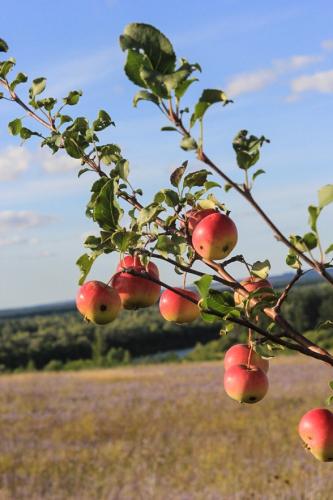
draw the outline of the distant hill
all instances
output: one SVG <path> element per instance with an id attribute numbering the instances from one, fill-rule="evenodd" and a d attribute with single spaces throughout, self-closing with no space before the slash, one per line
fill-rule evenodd
<path id="1" fill-rule="evenodd" d="M 69 312 L 75 310 L 75 301 L 65 301 L 63 302 L 53 303 L 20 308 L 13 308 L 0 310 L 0 319 L 6 319 L 30 316 L 39 315 L 45 315 Z M 279 275 L 269 277 L 270 281 L 274 287 L 281 288 L 285 286 L 293 277 L 294 273 L 289 272 Z M 301 279 L 298 285 L 312 284 L 321 281 L 318 275 L 315 271 L 311 270 Z M 333 274 L 333 270 L 329 270 L 330 274 Z M 193 285 L 190 288 L 196 289 Z"/>

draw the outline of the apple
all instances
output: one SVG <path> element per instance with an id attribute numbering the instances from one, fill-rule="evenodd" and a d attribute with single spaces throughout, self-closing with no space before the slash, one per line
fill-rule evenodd
<path id="1" fill-rule="evenodd" d="M 261 288 L 272 288 L 271 284 L 268 280 L 253 276 L 252 275 L 239 283 L 250 293 L 255 291 Z M 234 300 L 236 305 L 241 305 L 247 299 L 239 293 L 240 292 L 235 291 L 234 296 Z M 254 297 L 259 300 L 263 298 L 268 297 L 273 293 L 273 289 L 271 293 L 267 290 L 261 294 Z"/>
<path id="2" fill-rule="evenodd" d="M 158 284 L 145 278 L 142 278 L 122 271 L 123 268 L 134 269 L 136 272 L 147 273 L 152 277 L 159 280 L 159 272 L 157 267 L 153 262 L 149 262 L 146 268 L 141 264 L 140 258 L 133 256 L 127 256 L 121 260 L 117 267 L 116 273 L 113 277 L 111 282 L 113 287 L 119 294 L 123 307 L 128 310 L 148 307 L 156 303 L 160 296 L 161 286 Z"/>
<path id="3" fill-rule="evenodd" d="M 252 404 L 258 402 L 266 395 L 268 388 L 268 380 L 264 371 L 257 367 L 253 366 L 248 367 L 247 365 L 242 364 L 240 365 L 234 365 L 224 372 L 224 387 L 227 394 L 233 399 L 241 403 L 248 403 Z"/>
<path id="4" fill-rule="evenodd" d="M 102 325 L 109 323 L 115 319 L 121 308 L 121 301 L 118 292 L 103 282 L 97 281 L 90 281 L 87 282 L 79 288 L 76 298 L 76 306 L 80 313 L 88 320 L 96 324 Z"/>
<path id="5" fill-rule="evenodd" d="M 216 210 L 211 208 L 212 209 L 192 209 L 186 212 L 185 217 L 186 222 L 187 220 L 187 226 L 189 235 L 192 235 L 194 229 L 200 221 L 209 215 L 217 213 Z M 180 223 L 181 228 L 185 228 L 185 220 Z"/>
<path id="6" fill-rule="evenodd" d="M 298 428 L 299 435 L 315 458 L 321 461 L 333 461 L 333 413 L 327 409 L 321 408 L 316 408 L 307 412 L 300 420 Z"/>
<path id="7" fill-rule="evenodd" d="M 164 319 L 178 323 L 188 323 L 193 321 L 200 316 L 200 311 L 197 305 L 168 289 L 162 293 L 159 304 L 160 312 Z M 189 290 L 178 288 L 174 288 L 177 290 L 197 301 L 199 301 L 200 298 L 198 294 Z"/>
<path id="8" fill-rule="evenodd" d="M 229 348 L 225 354 L 224 361 L 224 369 L 227 370 L 232 366 L 237 365 L 247 365 L 249 361 L 249 366 L 254 366 L 262 370 L 267 374 L 269 367 L 269 361 L 261 357 L 256 351 L 252 350 L 250 359 L 249 360 L 250 349 L 249 345 L 243 344 L 237 344 Z"/>
<path id="9" fill-rule="evenodd" d="M 207 216 L 198 223 L 195 227 L 192 236 L 192 244 L 196 252 L 203 258 L 211 260 L 219 260 L 225 258 L 233 249 L 237 243 L 238 235 L 236 226 L 232 220 L 226 215 L 217 212 Z"/>

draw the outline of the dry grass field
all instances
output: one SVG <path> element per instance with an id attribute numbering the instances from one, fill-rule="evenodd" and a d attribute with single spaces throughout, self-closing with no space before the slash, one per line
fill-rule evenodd
<path id="1" fill-rule="evenodd" d="M 0 377 L 0 499 L 19 499 L 58 499 L 97 500 L 112 499 L 136 500 L 245 499 L 300 499 L 331 500 L 333 496 L 333 463 L 321 464 L 304 451 L 296 432 L 298 420 L 307 409 L 322 404 L 328 393 L 327 381 L 333 378 L 331 369 L 300 357 L 272 361 L 270 373 L 270 392 L 262 402 L 253 406 L 240 405 L 227 398 L 222 389 L 222 364 L 216 362 L 151 366 L 72 373 L 10 375 Z"/>

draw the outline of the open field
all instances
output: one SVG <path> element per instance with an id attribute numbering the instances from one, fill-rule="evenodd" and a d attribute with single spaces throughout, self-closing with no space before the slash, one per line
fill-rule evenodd
<path id="1" fill-rule="evenodd" d="M 322 404 L 328 393 L 327 381 L 333 378 L 330 368 L 299 357 L 273 361 L 270 372 L 271 391 L 261 403 L 251 406 L 240 405 L 228 399 L 222 391 L 222 364 L 217 362 L 179 365 L 163 365 L 72 373 L 10 375 L 0 377 L 0 499 L 78 499 L 82 500 L 105 499 L 161 499 L 165 500 L 216 499 L 332 499 L 333 483 L 333 463 L 321 464 L 304 451 L 296 432 L 298 420 L 307 409 Z"/>

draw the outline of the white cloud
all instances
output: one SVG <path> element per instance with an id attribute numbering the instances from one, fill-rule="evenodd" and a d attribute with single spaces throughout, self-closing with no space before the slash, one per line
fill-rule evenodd
<path id="1" fill-rule="evenodd" d="M 0 237 L 0 247 L 4 247 L 16 245 L 23 245 L 21 244 L 30 245 L 36 245 L 39 241 L 35 238 L 30 238 L 18 236 L 8 237 Z"/>
<path id="2" fill-rule="evenodd" d="M 322 41 L 321 45 L 322 49 L 329 51 L 332 51 L 333 49 L 333 39 L 330 39 Z"/>
<path id="3" fill-rule="evenodd" d="M 244 73 L 235 76 L 230 79 L 225 92 L 232 97 L 245 93 L 258 91 L 266 87 L 271 84 L 284 74 L 291 71 L 294 71 L 312 64 L 319 62 L 323 60 L 323 55 L 297 55 L 284 59 L 274 60 L 269 68 L 260 69 L 256 71 Z"/>
<path id="4" fill-rule="evenodd" d="M 26 171 L 28 167 L 30 158 L 30 153 L 26 148 L 17 146 L 10 146 L 0 152 L 0 181 L 7 181 L 14 180 Z"/>
<path id="5" fill-rule="evenodd" d="M 41 214 L 31 211 L 23 211 L 5 210 L 0 212 L 0 232 L 9 231 L 20 229 L 24 229 L 41 226 L 49 223 L 53 221 L 54 217 L 49 215 Z"/>
<path id="6" fill-rule="evenodd" d="M 50 151 L 41 150 L 37 157 L 43 170 L 44 170 L 48 173 L 58 173 L 72 171 L 76 169 L 79 169 L 80 165 L 80 161 L 63 154 L 59 153 L 52 155 Z"/>
<path id="7" fill-rule="evenodd" d="M 311 75 L 303 75 L 291 81 L 291 87 L 292 93 L 287 100 L 296 100 L 300 93 L 310 91 L 314 91 L 322 93 L 329 93 L 333 92 L 333 70 L 318 72 Z"/>

